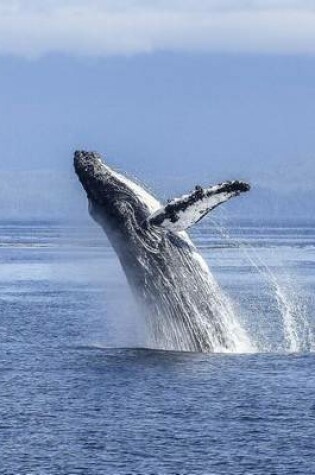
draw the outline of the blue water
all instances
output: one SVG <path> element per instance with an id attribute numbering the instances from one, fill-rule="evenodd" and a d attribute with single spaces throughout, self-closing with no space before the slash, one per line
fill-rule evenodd
<path id="1" fill-rule="evenodd" d="M 312 223 L 231 223 L 226 230 L 209 221 L 193 230 L 192 237 L 207 260 L 222 288 L 233 300 L 236 312 L 256 348 L 253 354 L 207 354 L 168 352 L 145 349 L 144 324 L 133 302 L 116 257 L 100 231 L 93 224 L 81 227 L 49 223 L 1 223 L 0 228 L 0 339 L 0 473 L 7 475 L 133 474 L 272 475 L 315 475 L 315 368 L 314 343 L 315 227 Z"/>

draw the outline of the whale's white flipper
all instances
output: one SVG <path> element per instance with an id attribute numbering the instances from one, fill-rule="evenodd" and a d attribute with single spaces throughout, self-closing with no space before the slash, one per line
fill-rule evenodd
<path id="1" fill-rule="evenodd" d="M 205 189 L 197 185 L 195 189 L 192 193 L 173 199 L 164 206 L 149 216 L 146 223 L 151 226 L 160 226 L 172 232 L 180 232 L 185 230 L 190 227 L 201 219 L 210 211 L 231 198 L 249 190 L 250 186 L 246 183 L 238 181 L 233 181 L 216 185 Z"/>

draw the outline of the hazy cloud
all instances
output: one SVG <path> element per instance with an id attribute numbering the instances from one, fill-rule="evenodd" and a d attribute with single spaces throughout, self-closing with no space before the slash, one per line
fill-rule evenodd
<path id="1" fill-rule="evenodd" d="M 0 0 L 0 54 L 13 54 L 31 57 L 36 57 L 52 52 L 58 52 L 81 55 L 105 56 L 119 54 L 125 55 L 163 50 L 174 51 L 209 51 L 285 53 L 315 54 L 315 0 L 178 0 L 46 0 Z"/>

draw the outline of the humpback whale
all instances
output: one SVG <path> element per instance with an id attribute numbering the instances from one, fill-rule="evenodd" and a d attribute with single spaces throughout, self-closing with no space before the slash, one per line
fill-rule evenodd
<path id="1" fill-rule="evenodd" d="M 94 220 L 102 227 L 109 239 L 118 257 L 132 291 L 144 314 L 147 322 L 150 343 L 154 348 L 207 352 L 242 351 L 239 341 L 247 342 L 247 337 L 236 317 L 228 299 L 219 288 L 206 263 L 185 231 L 222 203 L 249 190 L 251 186 L 241 181 L 229 181 L 207 188 L 197 187 L 189 194 L 171 200 L 163 205 L 143 187 L 123 174 L 117 172 L 103 162 L 100 155 L 96 152 L 76 151 L 74 157 L 75 171 L 87 194 L 89 211 Z"/>

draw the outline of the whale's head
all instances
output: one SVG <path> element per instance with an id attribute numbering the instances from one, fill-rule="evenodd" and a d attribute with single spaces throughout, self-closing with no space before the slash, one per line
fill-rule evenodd
<path id="1" fill-rule="evenodd" d="M 141 226 L 145 223 L 148 216 L 160 206 L 159 202 L 145 190 L 140 186 L 128 178 L 112 169 L 103 163 L 101 155 L 95 152 L 76 151 L 74 157 L 74 167 L 79 179 L 87 194 L 89 205 L 89 211 L 92 217 L 106 229 L 123 230 L 125 233 L 126 227 L 135 226 L 133 227 Z"/>

